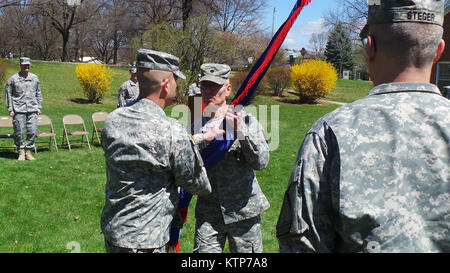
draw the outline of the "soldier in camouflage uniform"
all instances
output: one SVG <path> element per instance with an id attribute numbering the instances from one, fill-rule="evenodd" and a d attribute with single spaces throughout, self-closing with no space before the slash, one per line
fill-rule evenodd
<path id="1" fill-rule="evenodd" d="M 107 252 L 146 253 L 156 253 L 165 252 L 165 247 L 169 239 L 169 229 L 178 205 L 179 196 L 178 187 L 182 187 L 194 194 L 210 194 L 211 188 L 201 156 L 192 139 L 177 121 L 166 116 L 164 108 L 171 104 L 175 97 L 178 77 L 185 79 L 184 75 L 179 71 L 179 59 L 166 53 L 142 49 L 137 52 L 137 71 L 140 88 L 140 99 L 133 105 L 117 109 L 108 116 L 102 134 L 102 145 L 105 153 L 107 182 L 106 187 L 106 200 L 101 219 L 101 225 Z"/>
<path id="2" fill-rule="evenodd" d="M 38 121 L 37 117 L 41 114 L 42 102 L 43 101 L 41 91 L 39 79 L 35 74 L 29 72 L 31 64 L 29 58 L 23 57 L 20 60 L 20 66 L 21 70 L 19 73 L 15 74 L 7 81 L 5 91 L 5 99 L 9 114 L 13 118 L 14 138 L 15 147 L 19 149 L 18 161 L 29 160 L 35 160 L 31 153 L 31 149 L 33 149 L 35 144 L 35 139 L 38 128 Z M 26 142 L 24 141 L 25 127 L 27 131 Z"/>
<path id="3" fill-rule="evenodd" d="M 130 68 L 130 79 L 122 84 L 119 90 L 118 95 L 118 102 L 117 106 L 118 108 L 126 106 L 128 104 L 137 100 L 139 95 L 139 84 L 137 78 L 137 70 L 136 68 L 132 68 L 131 70 Z"/>
<path id="4" fill-rule="evenodd" d="M 200 81 L 203 102 L 207 106 L 202 120 L 195 122 L 191 129 L 194 133 L 194 138 L 202 151 L 212 139 L 204 134 L 207 132 L 220 127 L 225 117 L 229 124 L 237 123 L 234 128 L 237 133 L 237 137 L 223 159 L 214 167 L 207 171 L 212 188 L 212 194 L 205 196 L 200 196 L 197 200 L 195 216 L 196 216 L 196 227 L 194 253 L 222 253 L 227 237 L 228 239 L 231 253 L 261 253 L 263 249 L 260 221 L 260 214 L 269 208 L 269 203 L 262 191 L 256 178 L 255 170 L 263 170 L 269 163 L 269 147 L 266 140 L 264 130 L 254 116 L 242 110 L 235 112 L 231 106 L 227 111 L 226 99 L 230 94 L 232 87 L 229 81 L 231 69 L 228 65 L 214 64 L 205 64 L 201 66 L 202 74 Z"/>
<path id="5" fill-rule="evenodd" d="M 440 93 L 437 87 L 429 83 L 432 64 L 440 58 L 445 46 L 442 36 L 444 0 L 415 0 L 411 1 L 381 0 L 381 5 L 369 5 L 368 25 L 362 33 L 370 70 L 375 86 L 365 98 L 343 107 L 325 116 L 315 123 L 308 132 L 300 149 L 295 167 L 292 173 L 277 226 L 277 235 L 281 252 L 450 252 L 450 186 L 449 182 L 450 150 L 450 103 Z"/>

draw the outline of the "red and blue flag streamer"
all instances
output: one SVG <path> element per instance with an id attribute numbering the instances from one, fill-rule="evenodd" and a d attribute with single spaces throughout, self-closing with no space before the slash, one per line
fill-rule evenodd
<path id="1" fill-rule="evenodd" d="M 304 7 L 309 4 L 312 0 L 298 0 L 288 18 L 278 30 L 272 39 L 269 45 L 265 51 L 255 64 L 230 104 L 234 106 L 240 105 L 244 106 L 248 106 L 253 98 L 256 90 L 260 82 L 268 70 L 274 58 L 275 57 L 289 32 Z M 229 132 L 227 129 L 224 138 L 215 140 L 205 148 L 201 154 L 206 168 L 208 170 L 216 166 L 223 158 L 233 143 L 234 132 Z M 183 191 L 180 197 L 179 211 L 185 214 L 193 195 Z M 172 228 L 170 237 L 169 246 L 175 246 L 179 250 L 179 237 L 182 229 Z M 224 121 L 222 125 L 224 129 L 227 123 Z"/>
<path id="2" fill-rule="evenodd" d="M 238 105 L 246 106 L 250 104 L 257 87 L 267 71 L 289 32 L 303 8 L 311 2 L 311 0 L 298 0 L 288 18 L 282 26 L 278 30 L 274 36 L 268 47 L 256 63 L 253 68 L 249 73 L 246 79 L 233 99 L 231 105 L 235 106 Z"/>

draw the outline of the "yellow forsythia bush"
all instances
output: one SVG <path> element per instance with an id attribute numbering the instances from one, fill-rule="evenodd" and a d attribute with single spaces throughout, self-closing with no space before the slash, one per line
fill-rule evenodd
<path id="1" fill-rule="evenodd" d="M 103 64 L 79 64 L 76 68 L 77 77 L 84 91 L 84 94 L 91 103 L 99 103 L 106 93 L 108 93 L 110 89 L 110 85 L 114 74 L 109 67 L 107 67 Z"/>
<path id="2" fill-rule="evenodd" d="M 320 98 L 325 97 L 336 85 L 338 78 L 337 72 L 333 65 L 322 60 L 306 60 L 301 64 L 291 67 L 291 77 L 293 85 L 299 96 L 301 102 L 306 103 L 315 103 Z"/>

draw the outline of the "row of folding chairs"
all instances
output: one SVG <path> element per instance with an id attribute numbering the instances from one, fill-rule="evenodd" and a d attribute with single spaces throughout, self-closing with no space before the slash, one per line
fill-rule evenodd
<path id="1" fill-rule="evenodd" d="M 96 112 L 92 114 L 92 128 L 91 141 L 89 141 L 89 133 L 86 128 L 84 120 L 81 116 L 74 114 L 64 116 L 62 120 L 63 125 L 62 148 L 66 144 L 71 152 L 73 144 L 80 144 L 81 148 L 85 143 L 91 150 L 91 143 L 94 144 L 94 135 L 100 145 L 101 141 L 100 134 L 103 128 L 96 125 L 101 122 L 105 122 L 108 113 L 104 112 Z M 49 138 L 48 146 L 50 151 L 52 140 L 53 140 L 56 151 L 58 151 L 58 147 L 56 138 L 57 134 L 55 132 L 51 118 L 46 115 L 38 115 L 38 133 L 36 136 L 36 143 L 42 143 L 37 140 L 40 138 Z M 0 128 L 13 128 L 12 118 L 8 116 L 0 116 Z M 12 133 L 0 134 L 0 138 L 14 138 Z M 81 136 L 80 140 L 75 142 L 72 136 Z M 10 146 L 1 146 L 2 149 L 9 148 L 13 148 Z M 37 149 L 35 144 L 35 153 L 37 153 Z"/>

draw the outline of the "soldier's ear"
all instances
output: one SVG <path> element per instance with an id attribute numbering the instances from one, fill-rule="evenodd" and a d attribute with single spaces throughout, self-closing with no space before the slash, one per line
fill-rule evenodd
<path id="1" fill-rule="evenodd" d="M 435 57 L 433 61 L 433 65 L 437 63 L 441 57 L 445 49 L 446 45 L 444 40 L 442 38 L 441 41 L 438 46 Z"/>
<path id="2" fill-rule="evenodd" d="M 161 83 L 161 92 L 160 97 L 162 98 L 166 98 L 168 96 L 169 92 L 169 80 L 167 79 L 163 79 Z"/>
<path id="3" fill-rule="evenodd" d="M 376 50 L 375 41 L 372 35 L 368 35 L 364 43 L 365 43 L 365 48 L 368 60 L 369 61 L 373 61 L 375 57 L 376 53 Z"/>
<path id="4" fill-rule="evenodd" d="M 227 84 L 226 95 L 227 98 L 231 93 L 232 89 L 232 85 L 231 84 Z"/>

